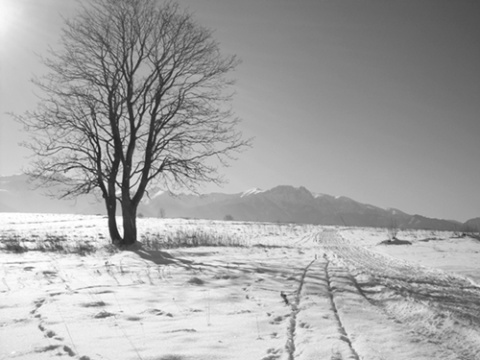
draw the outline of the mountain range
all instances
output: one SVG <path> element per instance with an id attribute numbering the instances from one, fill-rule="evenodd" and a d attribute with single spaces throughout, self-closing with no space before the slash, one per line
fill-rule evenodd
<path id="1" fill-rule="evenodd" d="M 386 209 L 358 202 L 347 197 L 313 193 L 304 187 L 296 187 L 284 185 L 267 190 L 254 189 L 235 194 L 214 193 L 203 195 L 187 194 L 173 195 L 169 192 L 159 191 L 149 198 L 145 197 L 139 208 L 139 216 L 178 218 L 225 219 L 246 221 L 358 226 L 467 231 L 478 231 L 480 227 L 480 218 L 475 218 L 463 223 L 452 220 L 435 219 L 420 215 L 411 215 L 396 209 Z M 81 196 L 74 200 L 60 200 L 43 195 L 46 189 L 35 187 L 28 179 L 25 174 L 6 177 L 0 177 L 0 212 L 26 212 L 92 214 L 105 214 L 104 204 L 92 195 Z M 48 192 L 55 193 L 56 188 L 50 188 Z"/>

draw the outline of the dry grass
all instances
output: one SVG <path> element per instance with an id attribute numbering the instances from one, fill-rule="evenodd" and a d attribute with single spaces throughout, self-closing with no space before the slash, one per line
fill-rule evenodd
<path id="1" fill-rule="evenodd" d="M 294 244 L 285 242 L 285 237 L 294 240 L 310 232 L 315 226 L 307 225 L 234 222 L 198 220 L 140 218 L 137 225 L 139 241 L 145 249 L 152 250 L 205 246 L 248 247 L 252 246 L 265 247 L 286 247 Z M 109 238 L 106 218 L 102 216 L 92 216 L 49 214 L 0 214 L 0 225 L 2 229 L 0 236 L 0 250 L 18 253 L 33 251 L 52 252 L 74 254 L 84 256 L 100 251 L 115 252 L 110 243 Z"/>

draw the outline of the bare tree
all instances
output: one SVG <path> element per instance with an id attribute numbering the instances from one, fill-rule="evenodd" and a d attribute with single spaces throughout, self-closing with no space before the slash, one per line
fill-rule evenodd
<path id="1" fill-rule="evenodd" d="M 154 0 L 90 0 L 74 19 L 66 20 L 58 50 L 50 50 L 49 57 L 41 59 L 48 69 L 47 75 L 33 81 L 41 91 L 38 109 L 16 117 L 33 135 L 27 145 L 37 156 L 29 173 L 46 184 L 59 183 L 65 185 L 61 197 L 72 197 L 97 191 L 103 198 L 107 209 L 110 235 L 113 242 L 122 245 L 132 245 L 137 239 L 136 219 L 139 202 L 152 184 L 164 186 L 171 189 L 174 185 L 194 189 L 201 181 L 221 182 L 216 165 L 225 165 L 234 153 L 250 145 L 236 128 L 239 121 L 228 106 L 233 94 L 229 90 L 232 83 L 226 76 L 239 62 L 235 56 L 223 56 L 210 31 L 198 25 L 187 12 L 181 11 L 175 2 L 160 4 Z M 120 206 L 123 218 L 123 235 L 119 231 L 116 220 L 117 202 Z"/>

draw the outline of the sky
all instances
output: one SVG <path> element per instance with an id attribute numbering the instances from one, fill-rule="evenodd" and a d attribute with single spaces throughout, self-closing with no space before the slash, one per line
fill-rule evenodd
<path id="1" fill-rule="evenodd" d="M 253 147 L 239 155 L 237 160 L 221 171 L 228 183 L 221 188 L 208 184 L 199 191 L 237 193 L 255 187 L 266 189 L 279 185 L 304 186 L 313 192 L 347 197 L 384 208 L 396 208 L 411 214 L 463 221 L 480 215 L 480 0 L 296 0 L 177 0 L 193 14 L 198 23 L 211 29 L 224 54 L 235 54 L 243 61 L 231 75 L 236 80 L 233 110 L 243 121 L 239 128 L 246 137 L 255 137 Z M 78 2 L 72 0 L 0 0 L 0 139 L 0 175 L 19 173 L 28 163 L 28 152 L 17 144 L 28 136 L 5 112 L 21 113 L 36 106 L 35 90 L 29 79 L 45 70 L 37 58 L 51 46 L 55 46 L 64 18 L 74 16 Z"/>

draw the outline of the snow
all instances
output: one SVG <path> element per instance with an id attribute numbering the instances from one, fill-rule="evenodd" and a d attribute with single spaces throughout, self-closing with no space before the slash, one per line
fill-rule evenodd
<path id="1" fill-rule="evenodd" d="M 385 209 L 390 212 L 392 215 L 396 215 L 398 212 L 396 209 L 390 208 Z"/>
<path id="2" fill-rule="evenodd" d="M 150 196 L 147 196 L 145 200 L 144 201 L 145 204 L 149 204 L 155 199 L 161 196 L 166 193 L 168 192 L 163 190 L 158 190 Z"/>
<path id="3" fill-rule="evenodd" d="M 253 188 L 251 189 L 246 191 L 242 193 L 240 197 L 244 197 L 260 193 L 264 192 L 264 190 L 257 188 Z"/>
<path id="4" fill-rule="evenodd" d="M 162 190 L 160 190 L 156 192 L 152 197 L 152 199 L 156 198 L 166 193 L 166 191 Z"/>
<path id="5" fill-rule="evenodd" d="M 412 241 L 411 246 L 387 246 L 378 244 L 389 237 L 385 229 L 168 219 L 139 219 L 138 228 L 142 241 L 171 238 L 179 241 L 186 237 L 210 238 L 226 246 L 205 246 L 172 248 L 144 246 L 131 251 L 118 252 L 109 247 L 105 218 L 100 216 L 83 216 L 44 214 L 0 214 L 0 227 L 3 248 L 15 240 L 30 251 L 19 253 L 0 249 L 0 359 L 181 359 L 330 359 L 408 360 L 447 359 L 474 359 L 480 357 L 480 290 L 470 282 L 478 272 L 480 242 L 469 238 L 456 238 L 451 232 L 400 231 L 396 237 Z M 60 241 L 66 252 L 40 251 L 44 242 Z M 90 243 L 98 251 L 81 256 L 75 245 Z"/>

